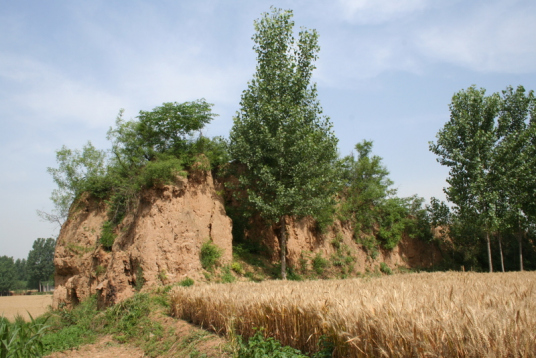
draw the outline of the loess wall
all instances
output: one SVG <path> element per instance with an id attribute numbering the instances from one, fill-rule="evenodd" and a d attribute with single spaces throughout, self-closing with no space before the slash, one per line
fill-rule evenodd
<path id="1" fill-rule="evenodd" d="M 136 207 L 115 230 L 117 237 L 110 251 L 105 251 L 99 244 L 102 225 L 107 219 L 106 205 L 85 196 L 74 205 L 68 219 L 62 227 L 57 244 L 54 261 L 56 268 L 55 281 L 56 287 L 53 303 L 54 308 L 69 306 L 97 293 L 100 306 L 105 306 L 121 301 L 133 295 L 141 279 L 147 287 L 178 282 L 187 277 L 199 280 L 202 276 L 199 256 L 201 245 L 209 239 L 223 250 L 222 262 L 230 262 L 232 255 L 232 226 L 230 218 L 226 216 L 222 198 L 217 195 L 210 172 L 197 171 L 190 174 L 188 178 L 179 177 L 173 185 L 165 185 L 142 192 Z"/>
<path id="2" fill-rule="evenodd" d="M 134 209 L 115 230 L 117 236 L 111 250 L 104 250 L 99 243 L 103 223 L 107 220 L 107 209 L 105 203 L 85 196 L 73 205 L 68 219 L 62 227 L 57 243 L 54 261 L 56 269 L 53 308 L 69 307 L 96 293 L 101 307 L 113 304 L 132 296 L 141 286 L 145 288 L 176 283 L 188 277 L 197 281 L 205 279 L 200 261 L 200 248 L 208 239 L 223 250 L 221 263 L 226 264 L 232 261 L 232 223 L 225 211 L 222 187 L 218 187 L 210 172 L 194 171 L 186 178 L 178 177 L 173 185 L 164 185 L 143 191 Z M 352 238 L 353 230 L 337 221 L 327 233 L 321 234 L 317 231 L 314 220 L 307 218 L 301 220 L 287 219 L 287 255 L 289 267 L 299 268 L 305 260 L 311 266 L 311 259 L 319 253 L 331 262 L 336 255 L 352 256 L 352 269 L 348 274 L 376 270 L 382 262 L 392 268 L 401 267 L 429 267 L 440 262 L 442 257 L 436 246 L 406 237 L 394 250 L 381 250 L 374 259 Z M 270 227 L 254 219 L 245 239 L 261 241 L 269 250 L 273 262 L 279 262 L 279 242 L 277 237 L 280 228 L 274 225 Z"/>

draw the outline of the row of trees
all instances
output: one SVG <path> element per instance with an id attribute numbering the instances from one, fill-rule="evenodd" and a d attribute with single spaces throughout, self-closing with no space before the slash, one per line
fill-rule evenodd
<path id="1" fill-rule="evenodd" d="M 438 133 L 436 143 L 430 143 L 430 150 L 437 155 L 440 163 L 450 168 L 447 181 L 449 185 L 445 190 L 448 200 L 453 204 L 456 224 L 472 230 L 465 230 L 465 235 L 478 237 L 480 233 L 484 233 L 489 271 L 493 271 L 491 243 L 492 237 L 496 237 L 500 253 L 501 267 L 504 272 L 503 238 L 515 237 L 518 244 L 519 260 L 519 269 L 523 271 L 523 240 L 534 229 L 536 222 L 536 101 L 533 91 L 527 92 L 521 85 L 515 89 L 509 87 L 501 93 L 486 95 L 485 90 L 473 86 L 455 94 L 450 105 L 451 118 Z"/>
<path id="2" fill-rule="evenodd" d="M 29 253 L 27 259 L 19 259 L 15 260 L 11 257 L 5 256 L 0 256 L 0 293 L 5 293 L 12 290 L 37 289 L 41 290 L 45 283 L 49 284 L 53 281 L 54 267 L 53 261 L 55 246 L 55 239 L 51 238 L 46 239 L 39 238 L 34 241 L 32 248 Z"/>

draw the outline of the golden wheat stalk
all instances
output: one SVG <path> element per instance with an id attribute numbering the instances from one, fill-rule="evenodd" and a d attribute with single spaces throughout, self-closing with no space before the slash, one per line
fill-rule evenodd
<path id="1" fill-rule="evenodd" d="M 324 336 L 335 345 L 335 357 L 529 357 L 536 356 L 536 273 L 532 272 L 487 274 L 477 273 L 425 273 L 388 276 L 375 279 L 357 279 L 301 282 L 275 281 L 256 283 L 215 284 L 177 289 L 172 293 L 172 309 L 173 315 L 222 334 L 238 334 L 248 338 L 254 335 L 256 327 L 263 327 L 266 334 L 305 352 L 317 351 L 320 337 Z"/>

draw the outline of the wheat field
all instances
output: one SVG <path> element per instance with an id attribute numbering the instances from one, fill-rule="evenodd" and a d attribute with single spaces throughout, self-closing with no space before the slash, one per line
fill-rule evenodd
<path id="1" fill-rule="evenodd" d="M 255 327 L 264 327 L 264 333 L 307 353 L 316 352 L 320 337 L 324 336 L 335 345 L 334 357 L 536 357 L 536 272 L 498 273 L 448 273 L 421 273 L 386 276 L 379 278 L 295 282 L 291 281 L 267 281 L 260 283 L 247 282 L 175 288 L 171 297 L 173 315 L 232 338 L 238 334 L 248 338 L 255 334 Z"/>

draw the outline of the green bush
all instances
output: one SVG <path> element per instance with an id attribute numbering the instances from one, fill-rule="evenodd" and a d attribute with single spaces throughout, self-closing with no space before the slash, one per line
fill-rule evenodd
<path id="1" fill-rule="evenodd" d="M 193 285 L 194 285 L 194 280 L 188 277 L 178 283 L 179 286 L 185 287 L 189 287 Z"/>
<path id="2" fill-rule="evenodd" d="M 291 267 L 287 267 L 287 278 L 288 280 L 297 281 L 302 281 L 303 279 L 303 278 L 295 269 Z"/>
<path id="3" fill-rule="evenodd" d="M 103 247 L 108 250 L 112 248 L 114 242 L 117 235 L 113 232 L 114 228 L 115 225 L 110 221 L 105 221 L 102 226 L 101 233 L 100 242 Z"/>
<path id="4" fill-rule="evenodd" d="M 381 262 L 380 265 L 380 271 L 385 274 L 389 275 L 393 274 L 392 270 L 391 269 L 385 262 Z"/>
<path id="5" fill-rule="evenodd" d="M 181 160 L 176 157 L 169 155 L 160 155 L 156 161 L 148 161 L 142 171 L 139 179 L 141 186 L 150 188 L 156 185 L 168 184 L 172 182 L 177 175 L 186 176 L 186 172 L 183 171 Z"/>
<path id="6" fill-rule="evenodd" d="M 159 347 L 164 344 L 161 340 L 164 334 L 164 330 L 161 324 L 152 320 L 149 316 L 153 306 L 158 305 L 165 307 L 169 305 L 166 294 L 151 298 L 148 294 L 136 293 L 134 296 L 103 311 L 97 310 L 97 298 L 93 295 L 70 310 L 65 309 L 54 311 L 50 317 L 52 322 L 48 333 L 43 337 L 44 353 L 48 354 L 53 352 L 76 348 L 81 345 L 94 342 L 98 335 L 112 334 L 114 339 L 122 343 L 129 341 L 148 345 L 142 347 L 146 352 L 148 356 L 152 356 L 150 344 L 157 341 L 160 343 Z M 27 355 L 26 357 L 33 357 L 33 355 Z"/>
<path id="7" fill-rule="evenodd" d="M 231 269 L 237 273 L 237 274 L 242 275 L 244 274 L 244 270 L 240 262 L 233 261 L 231 265 Z"/>
<path id="8" fill-rule="evenodd" d="M 200 259 L 202 267 L 208 271 L 212 271 L 214 267 L 219 263 L 219 260 L 222 255 L 222 249 L 214 244 L 208 239 L 201 247 L 200 255 Z"/>
<path id="9" fill-rule="evenodd" d="M 228 265 L 227 265 L 222 268 L 221 282 L 224 283 L 231 283 L 235 281 L 236 281 L 236 277 L 232 274 L 231 269 L 232 268 Z"/>
<path id="10" fill-rule="evenodd" d="M 47 354 L 56 351 L 64 351 L 70 349 L 76 348 L 84 344 L 93 343 L 96 337 L 94 331 L 78 325 L 69 326 L 57 331 L 46 334 L 43 338 L 44 349 Z"/>
<path id="11" fill-rule="evenodd" d="M 271 337 L 265 338 L 261 330 L 259 331 L 245 343 L 239 335 L 238 340 L 239 347 L 238 352 L 238 357 L 243 358 L 259 358 L 263 357 L 276 358 L 307 358 L 307 356 L 303 354 L 298 350 L 288 346 L 282 346 L 280 342 Z"/>
<path id="12" fill-rule="evenodd" d="M 313 269 L 318 275 L 322 275 L 323 274 L 325 269 L 327 268 L 329 263 L 327 259 L 323 258 L 322 254 L 321 253 L 317 253 L 315 257 L 312 260 L 312 265 Z"/>

